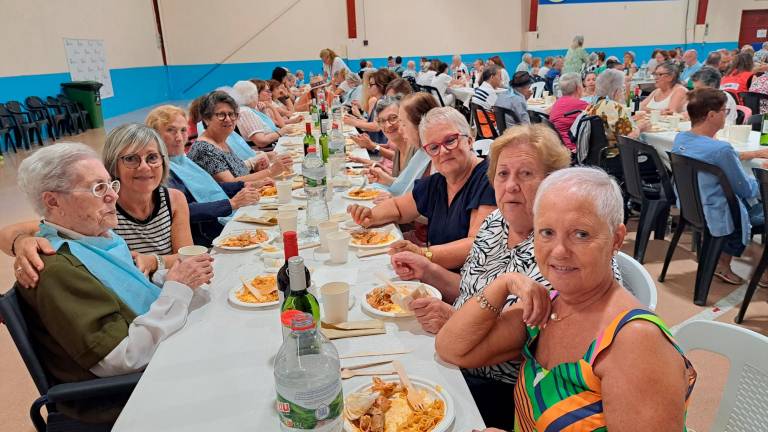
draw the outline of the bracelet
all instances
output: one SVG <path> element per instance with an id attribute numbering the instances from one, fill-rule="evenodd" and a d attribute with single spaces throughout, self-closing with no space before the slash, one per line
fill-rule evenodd
<path id="1" fill-rule="evenodd" d="M 14 238 L 12 242 L 10 252 L 11 250 L 11 256 L 16 257 L 15 247 L 15 243 L 19 238 L 20 237 L 27 234 L 28 233 L 21 232 L 23 233 L 18 233 Z"/>
<path id="2" fill-rule="evenodd" d="M 165 268 L 165 264 L 163 259 L 160 255 L 156 254 L 153 254 L 153 255 L 157 262 L 157 266 L 156 271 L 164 270 Z"/>
<path id="3" fill-rule="evenodd" d="M 481 309 L 488 309 L 494 313 L 495 313 L 498 318 L 501 312 L 500 309 L 490 303 L 488 299 L 484 295 L 484 288 L 475 297 L 480 305 Z"/>

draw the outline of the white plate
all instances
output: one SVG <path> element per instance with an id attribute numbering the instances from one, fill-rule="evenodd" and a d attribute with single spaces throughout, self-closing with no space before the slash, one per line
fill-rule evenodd
<path id="1" fill-rule="evenodd" d="M 260 204 L 270 204 L 279 202 L 277 196 L 272 196 L 268 197 L 261 197 L 261 199 L 259 201 Z"/>
<path id="2" fill-rule="evenodd" d="M 369 201 L 373 200 L 376 196 L 369 198 L 363 198 L 351 196 L 349 194 L 350 191 L 346 191 L 342 196 L 347 199 L 361 201 Z M 378 193 L 381 193 L 381 191 L 377 190 Z M 366 188 L 367 191 L 370 188 Z M 355 190 L 357 189 L 356 187 Z"/>
<path id="3" fill-rule="evenodd" d="M 241 282 L 240 284 L 234 287 L 229 291 L 228 296 L 229 301 L 234 304 L 242 307 L 249 308 L 262 308 L 271 306 L 279 304 L 279 299 L 275 301 L 271 302 L 259 303 L 250 303 L 241 301 L 237 298 L 236 294 L 240 289 L 244 289 Z"/>
<path id="4" fill-rule="evenodd" d="M 373 289 L 383 287 L 386 285 L 380 285 L 367 290 L 361 299 L 361 303 L 363 310 L 374 315 L 391 318 L 398 317 L 408 317 L 413 316 L 413 311 L 405 311 L 401 313 L 387 312 L 380 311 L 369 304 L 367 300 L 367 296 Z M 405 286 L 415 289 L 422 283 L 413 281 L 393 281 L 392 283 L 397 286 Z M 432 286 L 427 284 L 422 284 L 430 293 L 434 297 L 442 300 L 442 295 L 439 290 Z"/>
<path id="5" fill-rule="evenodd" d="M 350 239 L 350 246 L 361 249 L 376 249 L 386 247 L 392 244 L 397 241 L 401 240 L 401 238 L 396 231 L 390 230 L 389 232 L 394 237 L 389 241 L 383 243 L 372 245 L 362 245 L 354 243 L 354 238 Z"/>
<path id="6" fill-rule="evenodd" d="M 292 194 L 291 194 L 293 198 L 306 200 L 307 199 L 307 195 L 305 190 L 303 189 L 297 189 L 292 191 Z"/>
<path id="7" fill-rule="evenodd" d="M 356 230 L 362 228 L 362 226 L 354 222 L 354 220 L 349 220 L 340 224 L 340 229 L 347 230 Z"/>
<path id="8" fill-rule="evenodd" d="M 270 242 L 275 238 L 275 234 L 271 231 L 263 230 L 267 235 L 267 239 L 260 243 L 254 244 L 244 247 L 220 246 L 219 242 L 223 241 L 226 238 L 243 232 L 250 231 L 255 231 L 253 230 L 243 230 L 239 231 L 235 231 L 223 234 L 213 240 L 212 244 L 216 247 L 225 250 L 241 251 L 254 249 L 259 247 Z"/>
<path id="9" fill-rule="evenodd" d="M 430 393 L 431 397 L 435 399 L 443 399 L 445 412 L 443 419 L 430 432 L 444 432 L 449 430 L 455 418 L 455 408 L 453 400 L 449 393 L 441 386 L 430 380 L 416 376 L 408 375 L 411 382 L 414 387 L 425 390 Z M 359 429 L 354 426 L 350 421 L 344 418 L 344 430 L 347 432 L 359 432 Z M 363 391 L 371 387 L 371 380 L 355 388 L 352 392 L 356 392 Z M 394 376 L 379 376 L 384 382 L 399 382 L 399 377 Z"/>

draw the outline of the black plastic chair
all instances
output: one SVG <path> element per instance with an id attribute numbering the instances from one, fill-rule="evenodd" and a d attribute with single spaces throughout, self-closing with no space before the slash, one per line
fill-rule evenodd
<path id="1" fill-rule="evenodd" d="M 750 108 L 753 114 L 760 114 L 760 101 L 764 100 L 768 101 L 768 95 L 762 93 L 754 92 L 742 92 L 738 94 L 742 101 L 742 105 Z"/>
<path id="2" fill-rule="evenodd" d="M 41 396 L 32 403 L 30 410 L 31 421 L 38 432 L 53 431 L 90 432 L 110 431 L 113 424 L 96 424 L 80 422 L 59 412 L 56 407 L 57 403 L 94 400 L 111 397 L 128 397 L 135 387 L 141 377 L 140 373 L 68 383 L 54 383 L 37 356 L 24 315 L 24 308 L 23 300 L 19 300 L 15 288 L 0 296 L 0 314 Z M 48 414 L 45 420 L 39 411 L 44 405 Z"/>
<path id="3" fill-rule="evenodd" d="M 42 147 L 43 143 L 43 140 L 40 126 L 34 118 L 31 113 L 24 111 L 21 104 L 17 101 L 9 101 L 5 103 L 5 107 L 12 116 L 19 133 L 21 134 L 21 142 L 26 149 L 30 149 L 35 137 L 37 138 L 38 142 Z"/>
<path id="4" fill-rule="evenodd" d="M 742 323 L 748 307 L 760 280 L 768 265 L 768 249 L 764 244 L 762 254 L 754 273 L 752 276 L 739 311 L 734 320 L 738 324 Z M 768 170 L 759 168 L 753 168 L 753 171 L 759 185 L 764 213 L 768 215 Z M 768 225 L 764 225 L 762 235 L 764 239 L 768 236 Z"/>
<path id="5" fill-rule="evenodd" d="M 5 109 L 4 104 L 0 104 L 0 139 L 3 144 L 4 152 L 7 152 L 9 148 L 12 148 L 15 154 L 17 151 L 17 145 L 15 139 L 18 139 L 17 129 L 9 112 Z"/>
<path id="6" fill-rule="evenodd" d="M 752 126 L 752 130 L 755 131 L 761 131 L 763 116 L 760 114 L 754 114 L 749 117 L 745 123 L 745 124 L 750 125 Z"/>
<path id="7" fill-rule="evenodd" d="M 498 137 L 499 133 L 497 129 L 497 124 L 492 119 L 489 111 L 476 103 L 470 102 L 470 108 L 472 123 L 476 128 L 476 139 L 494 139 Z M 490 136 L 486 136 L 482 127 L 483 125 L 487 126 L 491 134 Z M 496 122 L 500 121 L 499 120 L 497 115 Z"/>
<path id="8" fill-rule="evenodd" d="M 540 119 L 542 124 L 548 127 L 555 132 L 555 133 L 563 146 L 565 146 L 565 143 L 560 133 L 555 126 L 550 120 L 549 117 L 543 117 L 543 115 Z"/>
<path id="9" fill-rule="evenodd" d="M 50 139 L 54 141 L 58 138 L 52 117 L 45 104 L 42 99 L 36 96 L 30 96 L 25 99 L 24 106 L 34 119 L 34 120 L 42 132 L 44 126 Z"/>
<path id="10" fill-rule="evenodd" d="M 69 136 L 73 134 L 73 129 L 70 118 L 68 116 L 66 110 L 56 98 L 50 96 L 46 98 L 45 106 L 49 111 L 52 122 L 54 126 L 54 130 L 58 138 L 62 137 L 66 132 Z"/>
<path id="11" fill-rule="evenodd" d="M 709 230 L 705 216 L 698 181 L 700 174 L 716 176 L 725 196 L 734 225 L 738 231 L 741 225 L 741 217 L 738 202 L 728 179 L 719 167 L 701 161 L 677 154 L 671 153 L 670 158 L 674 180 L 680 205 L 680 217 L 665 258 L 664 264 L 658 280 L 663 283 L 670 262 L 682 234 L 687 226 L 704 238 L 701 247 L 697 247 L 698 263 L 694 293 L 694 305 L 705 306 L 716 266 L 723 249 L 727 236 L 713 236 Z"/>
<path id="12" fill-rule="evenodd" d="M 61 104 L 66 110 L 68 115 L 72 122 L 75 133 L 79 133 L 82 129 L 84 133 L 88 128 L 88 112 L 80 109 L 79 105 L 64 95 L 60 94 L 57 98 Z"/>
<path id="13" fill-rule="evenodd" d="M 411 86 L 411 87 L 415 93 L 416 92 L 420 91 L 420 86 L 416 83 L 416 79 L 415 78 L 411 76 L 404 77 L 404 79 L 406 79 Z"/>
<path id="14" fill-rule="evenodd" d="M 655 231 L 655 240 L 663 239 L 665 235 L 667 222 L 671 206 L 675 200 L 674 193 L 668 173 L 656 149 L 650 145 L 624 136 L 620 136 L 618 142 L 627 193 L 631 201 L 638 203 L 640 207 L 640 215 L 633 256 L 638 262 L 643 263 L 651 232 Z M 656 174 L 661 181 L 657 184 L 649 184 L 643 180 L 640 164 L 642 158 L 647 158 L 656 168 Z"/>
<path id="15" fill-rule="evenodd" d="M 531 124 L 535 124 L 542 123 L 544 118 L 545 119 L 549 119 L 548 115 L 537 111 L 529 110 L 528 109 L 528 113 L 530 120 Z"/>
<path id="16" fill-rule="evenodd" d="M 507 128 L 523 123 L 518 116 L 514 111 L 508 108 L 498 106 L 494 105 L 493 110 L 495 116 L 496 122 L 496 128 L 499 134 L 500 135 L 504 133 Z M 511 117 L 515 122 L 512 124 L 507 124 L 507 116 Z"/>
<path id="17" fill-rule="evenodd" d="M 436 98 L 442 108 L 446 106 L 441 95 L 439 91 L 436 87 L 423 85 L 421 86 L 420 87 L 420 91 L 432 94 Z"/>

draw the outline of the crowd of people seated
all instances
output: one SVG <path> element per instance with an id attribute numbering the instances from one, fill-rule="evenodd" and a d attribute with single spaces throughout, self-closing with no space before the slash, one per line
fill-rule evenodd
<path id="1" fill-rule="evenodd" d="M 67 381 L 129 373 L 144 368 L 161 342 L 184 326 L 196 288 L 213 280 L 213 259 L 207 254 L 180 261 L 177 250 L 190 244 L 210 246 L 236 209 L 260 202 L 260 190 L 293 165 L 292 156 L 275 152 L 275 145 L 315 102 L 346 106 L 343 123 L 358 129 L 351 139 L 376 159 L 351 159 L 364 165 L 369 182 L 383 191 L 371 207 L 353 204 L 346 210 L 364 228 L 397 223 L 405 236 L 390 246 L 392 267 L 402 280 L 420 280 L 440 289 L 443 301 L 426 297 L 412 302 L 416 317 L 424 331 L 436 334 L 436 349 L 442 359 L 460 367 L 487 425 L 510 430 L 544 430 L 571 415 L 572 426 L 595 430 L 640 422 L 649 430 L 684 430 L 686 405 L 697 376 L 661 319 L 644 307 L 623 287 L 615 257 L 626 236 L 623 193 L 616 181 L 598 168 L 570 167 L 578 150 L 572 131 L 579 116 L 596 116 L 603 121 L 611 158 L 617 159 L 620 136 L 637 137 L 650 128 L 649 111 L 680 115 L 691 120 L 692 131 L 678 134 L 672 151 L 722 166 L 742 199 L 758 197 L 756 181 L 745 177 L 738 158 L 765 157 L 762 151 L 739 155 L 730 146 L 713 138 L 733 113 L 741 91 L 765 91 L 768 50 L 712 53 L 702 65 L 696 51 L 658 50 L 638 69 L 635 53 L 625 52 L 622 59 L 586 51 L 582 36 L 576 36 L 564 57 L 537 58 L 526 52 L 510 77 L 500 56 L 475 60 L 469 69 L 458 54 L 449 63 L 422 57 L 420 64 L 390 55 L 386 67 L 376 69 L 364 59 L 357 74 L 332 49 L 321 50 L 322 71 L 306 79 L 303 71 L 276 67 L 269 79 L 247 78 L 197 97 L 187 109 L 164 104 L 151 110 L 143 124 L 124 124 L 108 132 L 101 156 L 82 144 L 59 144 L 40 149 L 20 165 L 17 182 L 41 218 L 0 228 L 0 249 L 13 256 L 20 297 L 31 308 L 30 332 L 40 344 L 43 364 L 57 380 Z M 713 216 L 710 229 L 730 238 L 716 275 L 730 284 L 744 281 L 730 269 L 730 257 L 742 254 L 751 225 L 765 223 L 760 205 L 742 206 L 742 227 Z M 452 87 L 471 88 L 470 102 L 489 112 L 487 127 L 494 127 L 493 107 L 502 108 L 507 128 L 481 157 L 473 148 L 480 126 L 457 109 Z M 556 99 L 547 113 L 551 124 L 533 124 L 528 111 L 534 84 L 542 81 Z M 656 86 L 633 115 L 626 96 L 638 71 L 649 70 Z M 722 215 L 726 200 L 716 182 L 703 182 L 710 198 L 704 213 Z M 413 85 L 436 88 L 445 107 L 431 93 L 414 90 Z M 92 420 L 93 413 L 73 409 L 70 415 Z M 589 402 L 589 417 L 578 413 Z"/>

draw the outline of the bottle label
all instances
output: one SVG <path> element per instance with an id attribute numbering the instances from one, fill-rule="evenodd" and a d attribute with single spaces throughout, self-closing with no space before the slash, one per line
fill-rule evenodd
<path id="1" fill-rule="evenodd" d="M 313 123 L 317 124 L 318 122 L 319 117 L 317 112 L 314 112 L 311 114 Z"/>
<path id="2" fill-rule="evenodd" d="M 319 179 L 306 176 L 304 176 L 305 188 L 308 187 L 315 187 L 322 186 L 326 184 L 326 177 L 324 176 L 320 178 Z"/>
<path id="3" fill-rule="evenodd" d="M 762 123 L 761 133 L 764 134 L 768 134 L 768 119 L 764 119 Z"/>
<path id="4" fill-rule="evenodd" d="M 343 396 L 341 380 L 337 379 L 320 387 L 295 389 L 289 388 L 276 383 L 277 396 L 276 407 L 281 423 L 291 431 L 299 431 L 310 430 L 327 432 L 340 430 L 342 422 Z"/>

